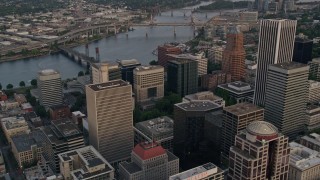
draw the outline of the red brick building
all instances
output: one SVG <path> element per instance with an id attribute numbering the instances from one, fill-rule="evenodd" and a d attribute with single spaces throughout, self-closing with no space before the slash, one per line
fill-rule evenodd
<path id="1" fill-rule="evenodd" d="M 218 85 L 223 84 L 230 83 L 231 81 L 231 74 L 225 73 L 221 71 L 213 71 L 212 74 L 208 74 L 201 76 L 201 88 L 204 90 L 208 90 L 213 91 Z"/>
<path id="2" fill-rule="evenodd" d="M 182 50 L 180 48 L 175 46 L 171 44 L 164 44 L 166 45 L 158 46 L 158 64 L 166 68 L 167 67 L 167 63 L 170 59 L 171 61 L 172 59 L 173 58 L 167 55 L 170 54 L 178 55 L 182 53 Z"/>
<path id="3" fill-rule="evenodd" d="M 6 94 L 2 91 L 0 91 L 0 101 L 6 101 L 8 99 Z"/>
<path id="4" fill-rule="evenodd" d="M 238 28 L 234 26 L 229 28 L 229 31 L 227 35 L 227 44 L 225 49 L 223 53 L 222 70 L 223 72 L 230 73 L 232 81 L 239 81 L 243 79 L 245 75 L 245 50 L 243 44 L 243 34 L 237 29 Z"/>
<path id="5" fill-rule="evenodd" d="M 49 108 L 50 118 L 52 120 L 56 120 L 63 119 L 71 117 L 71 113 L 70 108 L 66 105 L 54 105 L 56 106 L 52 106 Z"/>

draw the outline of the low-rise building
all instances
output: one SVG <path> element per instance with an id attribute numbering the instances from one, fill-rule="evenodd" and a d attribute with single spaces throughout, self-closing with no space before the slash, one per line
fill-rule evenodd
<path id="1" fill-rule="evenodd" d="M 317 151 L 308 148 L 302 145 L 295 142 L 291 142 L 290 144 L 289 142 L 290 150 L 290 160 L 289 175 L 289 179 L 292 180 L 314 180 L 319 178 L 320 176 L 320 153 Z"/>
<path id="2" fill-rule="evenodd" d="M 86 116 L 86 115 L 79 111 L 74 111 L 76 112 L 72 112 L 72 119 L 73 123 L 78 124 L 82 124 L 83 118 L 87 117 Z"/>
<path id="3" fill-rule="evenodd" d="M 201 180 L 223 180 L 224 178 L 223 171 L 224 173 L 224 171 L 212 163 L 210 162 L 202 165 L 174 175 L 169 177 L 169 180 L 194 180 L 192 179 Z"/>
<path id="4" fill-rule="evenodd" d="M 26 97 L 22 94 L 16 94 L 15 92 L 14 97 L 15 101 L 16 101 L 20 104 L 26 103 L 27 102 Z"/>
<path id="5" fill-rule="evenodd" d="M 37 115 L 35 112 L 29 112 L 24 115 L 26 116 L 24 116 L 27 121 L 30 121 L 35 128 L 38 127 L 44 126 L 43 125 L 43 123 L 40 117 L 38 116 Z"/>
<path id="6" fill-rule="evenodd" d="M 254 93 L 254 87 L 247 83 L 239 81 L 235 81 L 235 82 L 228 83 L 226 84 L 218 85 L 218 87 L 229 92 L 230 97 L 231 97 L 235 98 L 238 103 L 247 101 L 252 102 Z"/>
<path id="7" fill-rule="evenodd" d="M 160 145 L 156 143 L 152 142 L 144 142 L 135 146 L 131 154 L 131 163 L 123 162 L 119 164 L 119 180 L 149 180 L 153 179 L 162 180 L 167 180 L 170 176 L 179 173 L 179 159 L 175 155 L 170 152 L 166 150 Z"/>
<path id="8" fill-rule="evenodd" d="M 16 108 L 19 108 L 19 103 L 15 101 L 0 101 L 0 106 L 2 111 L 9 111 Z"/>
<path id="9" fill-rule="evenodd" d="M 143 142 L 156 142 L 162 146 L 163 148 L 168 150 L 172 152 L 173 150 L 173 131 L 174 121 L 170 118 L 166 116 L 162 116 L 164 117 L 160 117 L 141 122 L 135 124 L 134 130 L 135 134 L 135 145 L 140 143 Z"/>
<path id="10" fill-rule="evenodd" d="M 43 141 L 44 135 L 41 130 L 36 130 L 34 131 L 33 131 L 28 134 L 23 134 L 12 137 L 12 143 L 11 145 L 13 154 L 18 163 L 19 166 L 24 168 L 24 167 L 32 165 L 36 165 L 37 161 L 41 159 L 41 154 L 43 150 Z"/>
<path id="11" fill-rule="evenodd" d="M 231 74 L 225 73 L 221 71 L 213 71 L 212 74 L 206 74 L 202 76 L 201 77 L 201 87 L 203 90 L 207 90 L 211 91 L 216 90 L 214 89 L 218 87 L 218 85 L 228 83 L 232 82 L 231 81 Z"/>
<path id="12" fill-rule="evenodd" d="M 49 111 L 51 120 L 57 120 L 71 117 L 71 113 L 70 108 L 66 105 L 53 105 L 55 106 L 50 106 Z"/>
<path id="13" fill-rule="evenodd" d="M 29 133 L 30 129 L 29 130 L 28 124 L 25 119 L 26 118 L 22 117 L 17 116 L 15 117 L 2 118 L 1 121 L 1 126 L 4 133 L 6 137 L 10 144 L 11 144 L 11 138 L 16 135 Z"/>
<path id="14" fill-rule="evenodd" d="M 21 103 L 21 109 L 26 113 L 34 111 L 33 110 L 33 108 L 31 104 L 29 103 L 23 103 L 22 105 Z"/>
<path id="15" fill-rule="evenodd" d="M 313 150 L 319 151 L 320 153 L 320 135 L 316 133 L 312 133 L 312 134 L 307 135 L 300 138 L 300 144 L 301 144 Z"/>
<path id="16" fill-rule="evenodd" d="M 312 130 L 320 127 L 320 106 L 316 105 L 308 105 L 306 109 L 306 123 L 308 130 Z"/>
<path id="17" fill-rule="evenodd" d="M 0 101 L 6 101 L 8 98 L 6 94 L 2 91 L 0 89 Z"/>
<path id="18" fill-rule="evenodd" d="M 93 146 L 87 146 L 85 147 L 66 152 L 62 153 L 58 155 L 60 163 L 60 171 L 64 179 L 79 180 L 99 179 L 108 180 L 114 180 L 114 169 L 102 156 Z"/>
<path id="19" fill-rule="evenodd" d="M 308 98 L 308 102 L 311 103 L 319 103 L 320 101 L 320 82 L 312 80 L 309 80 Z"/>
<path id="20" fill-rule="evenodd" d="M 183 98 L 183 102 L 189 102 L 199 100 L 208 100 L 220 105 L 224 107 L 225 105 L 225 101 L 221 97 L 214 95 L 214 93 L 210 91 L 202 91 L 204 92 L 200 92 L 193 94 L 187 95 L 184 97 Z"/>

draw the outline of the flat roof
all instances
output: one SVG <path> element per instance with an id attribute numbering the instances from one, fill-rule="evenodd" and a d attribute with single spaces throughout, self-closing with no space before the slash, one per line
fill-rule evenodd
<path id="1" fill-rule="evenodd" d="M 185 102 L 179 103 L 174 105 L 186 111 L 206 111 L 221 108 L 222 106 L 218 104 L 208 100 L 194 100 L 196 101 Z"/>
<path id="2" fill-rule="evenodd" d="M 319 166 L 320 164 L 320 154 L 319 152 L 308 148 L 302 145 L 295 142 L 291 142 L 290 144 L 289 142 L 290 150 L 290 165 L 295 167 L 301 170 L 302 171 L 306 170 L 315 166 Z"/>
<path id="3" fill-rule="evenodd" d="M 245 102 L 244 103 L 240 103 L 230 106 L 225 107 L 223 110 L 227 112 L 231 113 L 238 116 L 243 115 L 254 112 L 264 110 L 264 108 L 262 108 L 251 103 Z"/>
<path id="4" fill-rule="evenodd" d="M 138 65 L 142 64 L 137 60 L 135 59 L 131 59 L 129 60 L 122 60 L 118 61 L 121 66 L 127 66 Z"/>
<path id="5" fill-rule="evenodd" d="M 135 68 L 135 71 L 148 71 L 158 69 L 164 69 L 164 67 L 159 65 L 153 65 L 151 66 L 139 66 Z"/>
<path id="6" fill-rule="evenodd" d="M 150 138 L 153 136 L 157 137 L 158 136 L 166 134 L 169 136 L 173 136 L 173 126 L 174 122 L 173 119 L 170 118 L 166 116 L 162 116 L 164 117 L 160 117 L 144 121 L 140 122 L 135 124 L 135 127 L 140 131 L 151 137 L 148 138 Z"/>
<path id="7" fill-rule="evenodd" d="M 23 134 L 12 137 L 12 142 L 15 146 L 18 152 L 23 152 L 31 150 L 31 146 L 36 145 L 39 147 L 42 147 L 43 145 L 44 139 L 43 141 L 44 136 L 43 132 L 40 130 L 37 130 L 33 131 L 28 134 Z"/>
<path id="8" fill-rule="evenodd" d="M 179 59 L 184 60 L 196 60 L 198 59 L 197 56 L 196 56 L 189 54 L 167 54 L 167 56 L 169 56 L 177 60 L 181 60 Z"/>
<path id="9" fill-rule="evenodd" d="M 134 174 L 138 172 L 142 171 L 142 170 L 138 165 L 133 162 L 127 163 L 129 162 L 124 162 L 120 163 L 121 167 L 122 165 L 123 167 L 126 171 L 128 171 L 129 174 Z"/>
<path id="10" fill-rule="evenodd" d="M 190 101 L 195 100 L 209 100 L 213 101 L 218 100 L 222 100 L 224 99 L 214 94 L 213 92 L 209 91 L 202 91 L 204 92 L 200 92 L 192 94 L 186 95 L 184 98 Z"/>
<path id="11" fill-rule="evenodd" d="M 252 86 L 248 83 L 243 82 L 239 81 L 234 81 L 236 82 L 233 82 L 225 84 L 218 85 L 218 87 L 226 90 L 236 94 L 241 94 L 250 92 L 254 92 L 254 87 Z"/>
<path id="12" fill-rule="evenodd" d="M 308 65 L 292 61 L 293 62 L 286 62 L 275 64 L 269 65 L 271 66 L 287 70 L 290 70 L 298 68 L 307 67 Z"/>
<path id="13" fill-rule="evenodd" d="M 38 72 L 38 74 L 44 76 L 56 74 L 59 74 L 59 72 L 53 69 L 44 69 L 46 70 L 42 70 Z"/>
<path id="14" fill-rule="evenodd" d="M 122 80 L 113 80 L 115 81 L 104 82 L 106 83 L 94 84 L 88 85 L 88 87 L 94 91 L 100 91 L 102 90 L 115 88 L 123 86 L 130 86 L 130 83 Z"/>

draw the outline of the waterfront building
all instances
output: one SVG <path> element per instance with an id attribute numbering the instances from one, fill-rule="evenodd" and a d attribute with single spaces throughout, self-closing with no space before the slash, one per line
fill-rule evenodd
<path id="1" fill-rule="evenodd" d="M 227 44 L 225 49 L 223 53 L 222 70 L 222 71 L 226 73 L 230 73 L 232 81 L 239 81 L 244 79 L 245 73 L 245 57 L 246 59 L 245 50 L 243 44 L 243 35 L 240 31 L 236 26 L 231 26 L 233 27 L 229 27 L 227 37 Z"/>
<path id="2" fill-rule="evenodd" d="M 234 145 L 235 141 L 235 137 L 238 133 L 246 128 L 251 122 L 256 121 L 263 121 L 264 117 L 264 109 L 253 104 L 249 103 L 245 102 L 247 103 L 241 103 L 234 105 L 225 107 L 223 110 L 222 132 L 221 139 L 221 152 L 222 158 L 227 159 L 229 154 L 230 147 Z"/>
<path id="3" fill-rule="evenodd" d="M 144 142 L 136 145 L 132 151 L 131 156 L 131 163 L 125 162 L 121 162 L 119 165 L 119 173 L 120 175 L 119 180 L 166 180 L 172 175 L 179 173 L 179 159 L 173 154 L 156 143 L 152 142 Z"/>
<path id="4" fill-rule="evenodd" d="M 320 81 L 320 58 L 315 58 L 317 59 L 312 59 L 312 61 L 307 63 L 309 64 L 308 65 L 310 66 L 309 73 L 309 77 L 314 80 L 319 81 Z"/>
<path id="5" fill-rule="evenodd" d="M 139 61 L 135 59 L 130 59 L 132 60 L 121 60 L 119 61 L 119 65 L 121 72 L 122 80 L 130 82 L 131 85 L 133 85 L 133 72 L 135 68 L 141 65 Z"/>
<path id="6" fill-rule="evenodd" d="M 102 156 L 93 146 L 87 146 L 80 148 L 65 152 L 58 155 L 60 163 L 60 171 L 64 179 L 83 180 L 103 179 L 104 180 L 114 180 L 114 169 Z"/>
<path id="7" fill-rule="evenodd" d="M 301 133 L 305 132 L 305 118 L 306 106 L 308 87 L 308 77 L 309 67 L 305 64 L 294 62 L 287 62 L 283 63 L 280 63 L 269 66 L 267 81 L 265 101 L 265 120 L 271 123 L 277 127 L 283 134 L 291 138 L 295 138 Z"/>
<path id="8" fill-rule="evenodd" d="M 62 86 L 61 78 L 60 73 L 56 71 L 51 69 L 45 69 L 47 70 L 43 70 L 38 73 L 38 82 L 39 96 L 39 100 L 40 104 L 46 107 L 49 107 L 55 105 L 59 105 L 63 103 L 62 97 L 63 99 Z"/>
<path id="9" fill-rule="evenodd" d="M 86 88 L 87 105 L 89 132 L 89 141 L 91 145 L 97 149 L 108 162 L 115 163 L 130 158 L 130 153 L 133 147 L 134 142 L 133 121 L 132 88 L 130 84 L 122 80 L 115 80 L 104 83 L 88 85 Z"/>
<path id="10" fill-rule="evenodd" d="M 320 82 L 312 80 L 309 80 L 309 84 L 308 88 L 309 86 L 308 93 L 308 101 L 306 102 L 316 104 L 320 102 Z"/>
<path id="11" fill-rule="evenodd" d="M 167 64 L 169 60 L 172 60 L 171 56 L 168 55 L 171 54 L 177 55 L 182 53 L 182 52 L 181 48 L 178 47 L 171 44 L 165 44 L 161 46 L 158 46 L 158 64 L 162 66 L 166 69 L 167 68 Z"/>
<path id="12" fill-rule="evenodd" d="M 41 156 L 43 151 L 44 139 L 44 135 L 42 131 L 40 130 L 37 130 L 33 131 L 28 134 L 22 134 L 12 137 L 12 145 L 11 143 L 12 152 L 15 158 L 18 163 L 19 167 L 27 167 L 32 165 L 36 165 L 37 161 L 41 160 Z"/>
<path id="13" fill-rule="evenodd" d="M 249 124 L 244 131 L 242 131 L 235 137 L 235 141 L 234 146 L 230 147 L 229 158 L 229 163 L 228 180 L 239 179 L 288 179 L 289 165 L 289 160 L 290 150 L 288 144 L 288 138 L 280 133 L 276 127 L 269 123 L 264 121 L 254 121 Z"/>
<path id="14" fill-rule="evenodd" d="M 292 61 L 299 62 L 299 63 L 308 64 L 309 61 L 312 61 L 312 57 L 313 41 L 308 39 L 307 37 L 302 35 L 298 35 L 298 37 L 296 37 L 294 44 L 293 58 Z"/>
<path id="15" fill-rule="evenodd" d="M 268 19 L 260 21 L 260 31 L 258 49 L 257 65 L 257 69 L 254 99 L 254 104 L 264 106 L 265 102 L 266 87 L 267 81 L 267 76 L 268 68 L 270 64 L 274 64 L 286 62 L 291 62 L 293 54 L 294 42 L 297 21 L 293 20 L 287 20 L 283 19 L 281 20 Z"/>
<path id="16" fill-rule="evenodd" d="M 230 97 L 234 98 L 238 103 L 241 102 L 245 102 L 247 101 L 252 102 L 252 100 L 254 93 L 254 87 L 251 85 L 247 83 L 239 81 L 235 81 L 235 82 L 228 83 L 226 84 L 222 84 L 218 85 L 218 88 L 220 88 L 228 92 Z"/>
<path id="17" fill-rule="evenodd" d="M 320 106 L 318 105 L 307 105 L 306 112 L 306 122 L 307 130 L 310 131 L 316 129 L 318 129 L 320 126 Z"/>
<path id="18" fill-rule="evenodd" d="M 213 102 L 217 104 L 222 106 L 223 108 L 225 105 L 225 101 L 221 97 L 214 95 L 214 93 L 210 91 L 202 91 L 204 92 L 200 92 L 193 94 L 187 95 L 184 97 L 183 97 L 182 101 L 185 102 L 189 102 L 199 100 L 208 100 Z"/>
<path id="19" fill-rule="evenodd" d="M 65 105 L 53 105 L 55 106 L 50 106 L 49 109 L 50 119 L 53 120 L 63 119 L 70 118 L 71 116 L 71 112 L 69 106 Z"/>
<path id="20" fill-rule="evenodd" d="M 141 122 L 135 124 L 134 130 L 135 136 L 135 145 L 140 143 L 143 142 L 155 142 L 162 146 L 163 148 L 173 152 L 173 131 L 174 121 L 170 118 L 166 116 L 162 116 L 164 117 L 160 117 Z"/>
<path id="21" fill-rule="evenodd" d="M 169 77 L 167 81 L 168 91 L 179 94 L 182 97 L 186 95 L 196 93 L 198 89 L 198 62 L 193 59 L 188 59 L 191 57 L 178 57 L 173 55 L 169 55 L 173 58 L 168 62 L 167 69 L 167 77 Z"/>
<path id="22" fill-rule="evenodd" d="M 218 85 L 223 84 L 230 83 L 231 81 L 231 74 L 220 71 L 213 71 L 212 74 L 206 74 L 201 76 L 201 88 L 204 90 L 214 91 L 218 86 Z"/>
<path id="23" fill-rule="evenodd" d="M 155 100 L 163 98 L 164 94 L 164 68 L 161 66 L 141 66 L 136 68 L 135 68 L 133 72 L 134 79 L 133 90 L 135 94 L 136 102 L 138 103 Z"/>
<path id="24" fill-rule="evenodd" d="M 301 144 L 313 150 L 315 150 L 319 152 L 320 152 L 320 135 L 316 133 L 311 133 L 311 134 L 304 136 L 300 138 L 300 144 Z"/>
<path id="25" fill-rule="evenodd" d="M 320 153 L 317 151 L 308 148 L 302 145 L 295 142 L 291 142 L 290 144 L 289 142 L 290 150 L 290 160 L 289 175 L 289 179 L 292 180 L 315 180 L 319 178 L 320 176 Z"/>
<path id="26" fill-rule="evenodd" d="M 44 134 L 45 139 L 44 137 L 43 151 L 40 165 L 41 164 L 43 167 L 47 165 L 46 169 L 51 169 L 51 171 L 57 174 L 60 173 L 59 159 L 58 154 L 84 147 L 84 141 L 83 134 L 78 128 L 75 124 L 69 121 L 61 120 L 55 120 L 57 121 L 52 121 L 50 126 L 46 126 L 41 129 Z"/>
<path id="27" fill-rule="evenodd" d="M 95 84 L 107 82 L 109 81 L 109 64 L 107 63 L 93 63 L 92 62 L 91 67 L 92 83 Z"/>
<path id="28" fill-rule="evenodd" d="M 223 171 L 224 173 L 224 171 L 212 163 L 210 162 L 197 167 L 196 167 L 174 175 L 169 177 L 169 180 L 186 180 L 190 179 L 203 180 L 223 180 L 224 178 Z"/>
<path id="29" fill-rule="evenodd" d="M 12 137 L 21 134 L 26 134 L 30 132 L 29 126 L 24 117 L 16 116 L 12 117 L 2 118 L 1 121 L 1 126 L 4 134 L 9 143 L 10 145 L 11 143 Z"/>

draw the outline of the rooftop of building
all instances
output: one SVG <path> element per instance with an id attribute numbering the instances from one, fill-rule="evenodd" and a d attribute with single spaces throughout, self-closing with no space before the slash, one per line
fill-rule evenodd
<path id="1" fill-rule="evenodd" d="M 99 63 L 91 63 L 91 64 L 94 68 L 98 69 L 103 66 L 109 66 L 109 63 L 105 62 L 101 62 Z"/>
<path id="2" fill-rule="evenodd" d="M 179 60 L 180 64 L 181 62 L 184 63 L 186 61 L 187 62 L 193 60 L 197 60 L 197 56 L 196 56 L 189 54 L 166 54 L 169 56 L 173 58 L 173 60 Z M 184 61 L 180 61 L 182 60 L 186 60 Z"/>
<path id="3" fill-rule="evenodd" d="M 143 142 L 138 144 L 134 147 L 133 152 L 134 153 L 143 160 L 147 160 L 156 157 L 166 154 L 166 150 L 160 145 L 154 142 Z"/>
<path id="4" fill-rule="evenodd" d="M 275 64 L 269 65 L 271 66 L 279 68 L 286 70 L 290 70 L 304 67 L 307 67 L 308 65 L 292 61 L 293 62 L 286 62 Z"/>
<path id="5" fill-rule="evenodd" d="M 53 69 L 44 69 L 46 70 L 42 70 L 37 73 L 42 76 L 46 76 L 50 75 L 59 74 L 59 72 Z"/>
<path id="6" fill-rule="evenodd" d="M 143 72 L 144 71 L 148 71 L 160 69 L 164 69 L 164 67 L 159 65 L 152 65 L 148 66 L 140 66 L 135 68 L 135 71 L 139 71 Z"/>
<path id="7" fill-rule="evenodd" d="M 186 111 L 207 111 L 215 109 L 220 109 L 221 107 L 222 106 L 218 104 L 208 100 L 193 100 L 195 101 L 185 102 L 184 102 L 176 104 L 174 105 Z"/>
<path id="8" fill-rule="evenodd" d="M 104 82 L 106 83 L 94 84 L 88 85 L 88 87 L 95 91 L 100 91 L 102 90 L 115 88 L 123 86 L 130 86 L 130 83 L 122 80 L 113 80 L 115 81 Z"/>
<path id="9" fill-rule="evenodd" d="M 320 58 L 316 58 L 312 59 L 312 62 L 316 63 L 320 63 Z"/>
<path id="10" fill-rule="evenodd" d="M 0 96 L 7 95 L 2 91 L 0 90 Z"/>
<path id="11" fill-rule="evenodd" d="M 12 142 L 15 146 L 18 152 L 22 152 L 29 151 L 31 150 L 31 146 L 37 145 L 38 147 L 42 147 L 44 142 L 44 135 L 42 131 L 40 130 L 36 130 L 34 131 L 33 131 L 28 134 L 22 134 L 12 137 Z"/>
<path id="12" fill-rule="evenodd" d="M 320 82 L 313 80 L 308 80 L 309 84 L 309 88 L 316 88 L 320 87 Z"/>
<path id="13" fill-rule="evenodd" d="M 295 142 L 291 142 L 290 144 L 289 142 L 290 150 L 290 165 L 295 167 L 302 171 L 315 167 L 320 165 L 320 154 L 319 152 L 308 148 L 302 145 Z"/>
<path id="14" fill-rule="evenodd" d="M 134 59 L 131 59 L 129 60 L 120 60 L 118 61 L 120 66 L 126 67 L 125 66 L 139 65 L 141 64 L 138 60 Z"/>
<path id="15" fill-rule="evenodd" d="M 230 26 L 228 28 L 228 34 L 240 34 L 241 32 L 238 26 L 234 25 Z"/>
<path id="16" fill-rule="evenodd" d="M 262 136 L 272 136 L 276 134 L 278 134 L 278 129 L 272 124 L 268 122 L 264 121 L 253 121 L 247 126 L 246 131 L 253 135 Z"/>
<path id="17" fill-rule="evenodd" d="M 243 82 L 239 81 L 234 81 L 236 82 L 233 82 L 225 84 L 218 85 L 218 87 L 226 90 L 236 94 L 241 94 L 250 92 L 254 92 L 254 87 L 252 86 L 248 83 Z"/>
<path id="18" fill-rule="evenodd" d="M 208 113 L 206 113 L 205 118 L 206 121 L 216 126 L 217 127 L 222 127 L 222 123 L 224 118 L 224 114 L 223 114 L 222 110 L 220 111 L 216 111 Z"/>
<path id="19" fill-rule="evenodd" d="M 284 19 L 278 18 L 274 19 L 263 19 L 263 21 L 267 21 L 278 22 L 284 22 L 289 21 L 293 22 L 297 20 Z"/>
<path id="20" fill-rule="evenodd" d="M 2 118 L 1 121 L 5 126 L 7 130 L 11 129 L 18 128 L 16 127 L 28 126 L 28 125 L 24 117 L 20 116 L 11 116 L 13 117 Z"/>
<path id="21" fill-rule="evenodd" d="M 225 107 L 223 110 L 238 116 L 243 115 L 250 113 L 259 111 L 264 110 L 264 109 L 251 103 L 245 102 L 244 103 L 240 103 L 230 106 Z"/>
<path id="22" fill-rule="evenodd" d="M 183 98 L 189 101 L 198 100 L 209 100 L 211 101 L 222 100 L 224 99 L 218 96 L 214 95 L 214 93 L 210 91 L 202 91 L 204 92 L 200 92 L 193 94 L 187 95 Z"/>
<path id="23" fill-rule="evenodd" d="M 316 133 L 312 133 L 306 136 L 301 137 L 301 139 L 305 140 L 309 142 L 320 146 L 320 135 Z"/>
<path id="24" fill-rule="evenodd" d="M 174 121 L 170 118 L 166 116 L 162 116 L 164 117 L 160 117 L 137 123 L 135 125 L 136 128 L 140 131 L 151 137 L 151 136 L 156 137 L 160 135 L 168 134 L 169 136 L 173 136 L 173 127 Z"/>
<path id="25" fill-rule="evenodd" d="M 209 177 L 213 175 L 218 173 L 222 173 L 223 171 L 215 165 L 212 163 L 210 162 L 205 164 L 188 170 L 175 175 L 169 177 L 169 180 L 177 180 L 194 179 L 192 178 L 198 179 L 199 176 L 201 176 L 201 179 L 206 179 L 206 177 Z"/>
<path id="26" fill-rule="evenodd" d="M 62 104 L 58 105 L 54 105 L 49 107 L 51 110 L 55 111 L 56 110 L 60 110 L 66 108 L 70 108 L 66 105 Z"/>
<path id="27" fill-rule="evenodd" d="M 307 105 L 306 109 L 306 113 L 310 116 L 317 115 L 319 114 L 320 116 L 320 106 L 316 104 L 309 104 L 311 105 Z"/>
<path id="28" fill-rule="evenodd" d="M 126 171 L 128 171 L 129 174 L 134 174 L 138 172 L 142 171 L 142 167 L 141 169 L 136 163 L 132 162 L 128 163 L 130 162 L 124 162 L 120 163 Z"/>

